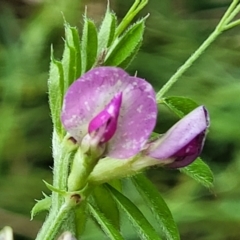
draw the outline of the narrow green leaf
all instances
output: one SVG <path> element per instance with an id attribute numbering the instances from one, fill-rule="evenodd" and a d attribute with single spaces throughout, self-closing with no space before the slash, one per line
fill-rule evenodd
<path id="1" fill-rule="evenodd" d="M 199 106 L 198 104 L 191 99 L 190 98 L 182 97 L 167 97 L 160 101 L 162 102 L 173 112 L 178 116 L 181 118 L 183 117 L 190 112 Z"/>
<path id="2" fill-rule="evenodd" d="M 62 63 L 54 59 L 53 53 L 53 49 L 51 49 L 51 59 L 49 77 L 48 82 L 49 102 L 54 128 L 55 128 L 58 135 L 61 136 L 62 132 L 62 127 L 60 119 L 60 114 L 62 105 L 63 93 L 64 83 L 63 68 Z"/>
<path id="3" fill-rule="evenodd" d="M 77 239 L 80 239 L 80 237 L 83 233 L 85 229 L 87 220 L 88 219 L 87 208 L 87 201 L 83 201 L 80 205 L 75 208 L 75 215 L 76 231 L 76 235 Z"/>
<path id="4" fill-rule="evenodd" d="M 207 164 L 203 162 L 200 158 L 197 158 L 194 162 L 189 165 L 185 167 L 180 169 L 181 172 L 183 172 L 204 186 L 208 188 L 212 188 L 213 186 L 214 179 L 213 174 L 211 170 Z"/>
<path id="5" fill-rule="evenodd" d="M 62 62 L 64 71 L 64 94 L 70 85 L 72 81 L 73 82 L 75 74 L 74 68 L 75 66 L 75 54 L 74 47 L 70 46 L 68 42 L 66 41 L 65 40 L 65 45 Z"/>
<path id="6" fill-rule="evenodd" d="M 142 44 L 142 41 L 140 41 L 133 52 L 120 64 L 119 63 L 118 67 L 125 69 L 129 66 L 136 56 Z"/>
<path id="7" fill-rule="evenodd" d="M 46 211 L 50 209 L 51 205 L 51 197 L 47 196 L 44 193 L 45 198 L 40 200 L 37 200 L 37 202 L 34 206 L 31 211 L 31 220 L 32 220 L 34 216 L 38 213 L 42 211 Z"/>
<path id="8" fill-rule="evenodd" d="M 98 42 L 97 30 L 95 25 L 93 21 L 92 21 L 86 17 L 85 16 L 84 22 L 82 40 L 82 74 L 91 69 L 96 61 L 97 54 Z"/>
<path id="9" fill-rule="evenodd" d="M 72 27 L 67 23 L 65 23 L 65 44 L 62 62 L 64 71 L 64 93 L 65 93 L 71 83 L 79 77 L 81 73 L 81 64 L 80 45 L 80 41 L 77 29 L 73 27 Z"/>
<path id="10" fill-rule="evenodd" d="M 94 207 L 91 203 L 88 202 L 88 207 L 92 216 L 96 219 L 100 226 L 102 230 L 110 239 L 117 240 L 122 240 L 124 239 L 117 229 L 112 224 L 101 212 L 98 208 Z"/>
<path id="11" fill-rule="evenodd" d="M 81 58 L 81 47 L 80 42 L 79 33 L 77 29 L 78 28 L 71 27 L 72 35 L 73 42 L 75 51 L 75 67 L 74 65 L 75 71 L 75 75 L 74 80 L 75 80 L 80 77 L 81 73 L 81 66 L 82 68 L 81 63 L 82 65 Z"/>
<path id="12" fill-rule="evenodd" d="M 180 238 L 177 226 L 167 205 L 157 189 L 156 188 L 143 174 L 139 174 L 132 177 L 132 181 L 140 194 L 146 202 L 147 206 L 150 208 L 154 215 L 156 219 L 160 224 L 163 231 L 167 239 L 175 240 L 179 240 Z"/>
<path id="13" fill-rule="evenodd" d="M 56 188 L 52 185 L 48 183 L 44 180 L 43 181 L 47 188 L 53 192 L 60 193 L 58 194 L 65 195 L 66 193 L 66 191 L 58 189 L 59 188 Z"/>
<path id="14" fill-rule="evenodd" d="M 109 6 L 109 4 L 106 11 L 106 12 L 98 33 L 98 54 L 99 54 L 104 51 L 107 47 L 109 47 L 113 40 L 115 34 L 116 26 L 116 15 L 110 11 Z"/>
<path id="15" fill-rule="evenodd" d="M 122 34 L 129 25 L 133 19 L 145 6 L 148 2 L 148 0 L 135 0 L 133 4 L 127 13 L 118 26 L 116 32 L 115 37 L 117 37 Z"/>
<path id="16" fill-rule="evenodd" d="M 145 19 L 143 19 L 138 22 L 130 27 L 124 34 L 121 38 L 115 40 L 113 44 L 110 48 L 105 61 L 104 65 L 111 66 L 121 66 L 122 63 L 126 67 L 132 60 L 138 51 L 140 46 L 142 42 L 144 30 L 145 23 Z"/>
<path id="17" fill-rule="evenodd" d="M 127 215 L 129 219 L 137 231 L 138 235 L 139 235 L 140 239 L 148 240 L 152 240 L 152 239 L 156 240 L 161 239 L 159 235 L 141 212 L 130 200 L 121 193 L 114 188 L 109 185 L 106 185 L 115 200 Z"/>
<path id="18" fill-rule="evenodd" d="M 108 190 L 102 186 L 96 186 L 93 192 L 93 197 L 95 201 L 96 206 L 98 207 L 100 211 L 104 214 L 107 219 L 109 219 L 112 224 L 118 229 L 120 228 L 119 215 L 119 211 L 117 205 L 112 196 Z"/>
<path id="19" fill-rule="evenodd" d="M 108 184 L 109 184 L 120 192 L 122 192 L 122 181 L 119 179 L 114 179 L 108 182 Z"/>

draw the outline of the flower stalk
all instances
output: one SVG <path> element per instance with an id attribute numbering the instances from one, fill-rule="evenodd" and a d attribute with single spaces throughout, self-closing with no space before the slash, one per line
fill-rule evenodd
<path id="1" fill-rule="evenodd" d="M 240 24 L 240 23 L 239 19 L 231 23 L 229 23 L 240 11 L 240 3 L 238 6 L 239 0 L 233 0 L 233 1 L 213 32 L 210 35 L 194 53 L 187 60 L 175 73 L 168 81 L 160 90 L 157 94 L 156 97 L 158 103 L 160 103 L 161 99 L 178 80 L 188 69 L 204 52 L 217 38 L 221 33 L 239 24 Z"/>
<path id="2" fill-rule="evenodd" d="M 148 2 L 148 0 L 135 0 L 134 4 L 132 6 L 127 13 L 121 22 L 116 30 L 115 37 L 116 38 L 120 36 L 128 26 L 136 15 L 145 7 Z"/>

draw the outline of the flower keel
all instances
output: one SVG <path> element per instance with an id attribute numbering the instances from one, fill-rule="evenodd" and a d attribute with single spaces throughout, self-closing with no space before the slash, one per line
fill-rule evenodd
<path id="1" fill-rule="evenodd" d="M 92 138 L 97 138 L 97 139 L 100 143 L 104 143 L 110 140 L 116 131 L 117 127 L 117 123 L 121 105 L 122 101 L 122 93 L 117 93 L 114 97 L 104 110 L 100 112 L 97 116 L 92 119 L 89 125 L 88 130 L 88 131 Z"/>

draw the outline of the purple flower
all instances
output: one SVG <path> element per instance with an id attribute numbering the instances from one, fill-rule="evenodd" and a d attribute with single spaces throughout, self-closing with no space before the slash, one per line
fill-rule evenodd
<path id="1" fill-rule="evenodd" d="M 147 155 L 155 159 L 163 160 L 172 159 L 172 162 L 168 166 L 172 168 L 179 168 L 188 165 L 194 161 L 200 154 L 202 150 L 205 141 L 206 131 L 209 126 L 209 116 L 207 111 L 204 106 L 200 106 L 191 112 L 174 125 L 167 133 L 160 138 L 155 141 L 151 143 L 147 150 Z"/>
<path id="2" fill-rule="evenodd" d="M 122 159 L 131 157 L 137 154 L 143 147 L 147 141 L 156 123 L 157 111 L 157 106 L 155 98 L 155 93 L 151 85 L 141 78 L 129 76 L 126 72 L 119 68 L 113 67 L 97 67 L 84 74 L 70 86 L 65 95 L 64 100 L 61 118 L 63 124 L 67 132 L 81 145 L 83 139 L 89 141 L 91 145 L 102 145 L 106 144 L 106 148 L 105 155 L 114 158 Z"/>

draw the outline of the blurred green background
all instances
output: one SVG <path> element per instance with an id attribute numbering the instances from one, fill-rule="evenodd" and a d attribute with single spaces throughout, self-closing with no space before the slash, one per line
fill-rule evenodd
<path id="1" fill-rule="evenodd" d="M 33 221 L 29 221 L 31 208 L 34 204 L 34 199 L 42 198 L 41 191 L 47 191 L 41 179 L 51 182 L 51 168 L 52 164 L 51 151 L 51 137 L 52 127 L 48 105 L 47 88 L 48 70 L 50 54 L 50 45 L 53 44 L 56 54 L 60 59 L 64 44 L 63 39 L 64 33 L 62 12 L 69 23 L 81 29 L 84 6 L 88 4 L 88 14 L 99 25 L 105 10 L 107 0 L 0 0 L 0 229 L 6 224 L 12 226 L 15 232 L 15 239 L 33 239 L 40 226 L 45 214 L 39 214 Z M 210 112 L 211 120 L 211 127 L 202 157 L 211 167 L 215 175 L 215 187 L 212 193 L 176 170 L 150 169 L 147 174 L 156 184 L 169 206 L 178 225 L 183 240 L 240 240 L 240 150 L 239 146 L 240 138 L 240 30 L 240 26 L 223 34 L 187 72 L 171 90 L 168 95 L 174 95 L 191 97 L 200 104 L 204 104 Z M 144 42 L 138 56 L 127 70 L 133 74 L 138 70 L 138 75 L 147 79 L 153 84 L 157 91 L 209 35 L 231 1 L 227 0 L 149 0 L 149 3 L 140 16 L 150 13 L 147 23 Z M 164 132 L 178 119 L 166 109 L 160 106 L 159 120 L 157 128 L 159 132 Z M 119 18 L 123 17 L 133 1 L 111 0 L 111 6 Z M 145 211 L 146 207 L 137 194 L 126 184 L 126 193 Z M 84 239 L 103 239 L 97 229 L 95 233 L 90 224 Z M 127 219 L 122 219 L 129 239 L 135 239 L 133 231 L 127 224 Z"/>

